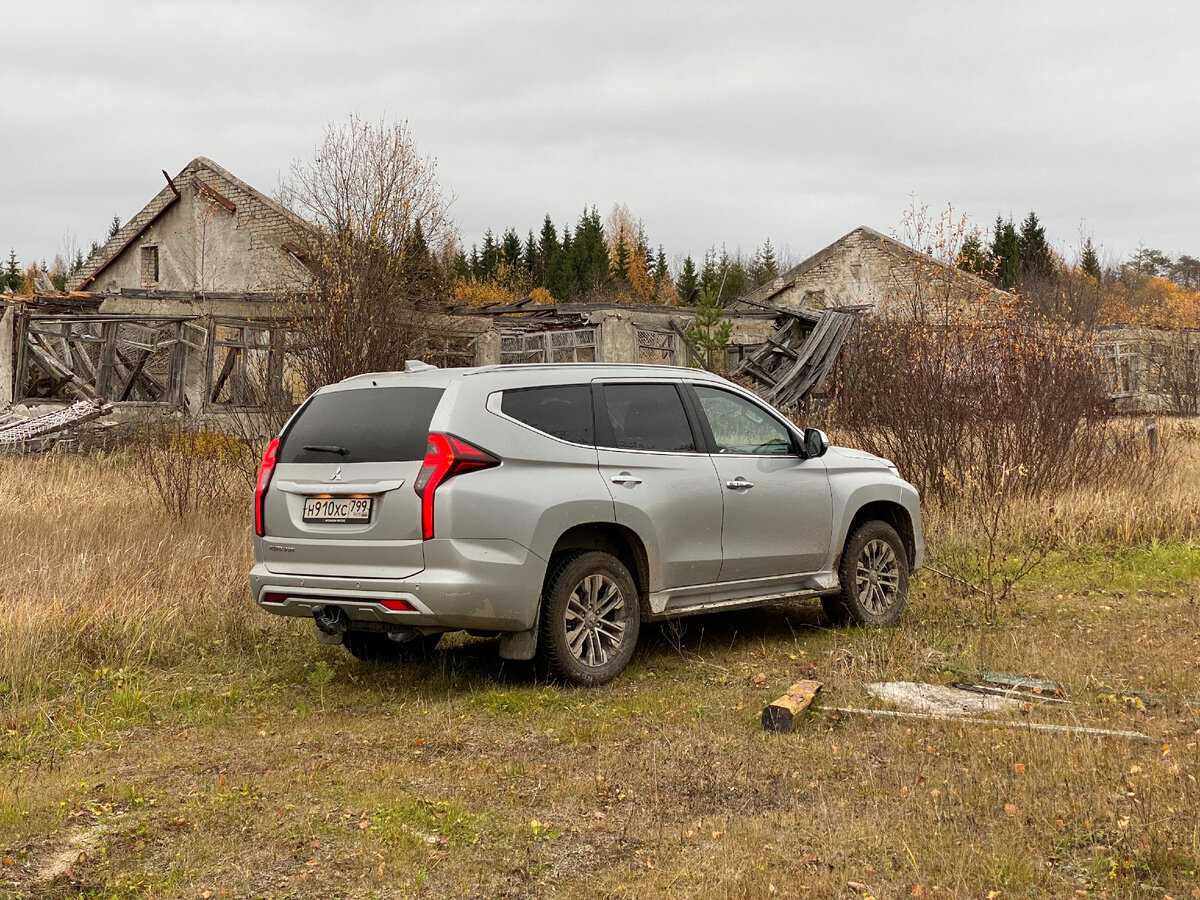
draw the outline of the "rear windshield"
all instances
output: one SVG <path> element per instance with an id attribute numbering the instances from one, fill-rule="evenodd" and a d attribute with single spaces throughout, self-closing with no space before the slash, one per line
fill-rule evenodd
<path id="1" fill-rule="evenodd" d="M 281 463 L 349 463 L 414 461 L 424 459 L 430 422 L 443 393 L 441 388 L 409 387 L 387 387 L 343 390 L 314 396 L 287 431 L 279 457 Z"/>

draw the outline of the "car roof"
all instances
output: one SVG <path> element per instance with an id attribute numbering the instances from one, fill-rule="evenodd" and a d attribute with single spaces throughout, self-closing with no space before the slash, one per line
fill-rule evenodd
<path id="1" fill-rule="evenodd" d="M 664 365 L 620 363 L 520 363 L 458 368 L 432 368 L 410 371 L 375 372 L 356 375 L 321 390 L 371 386 L 444 386 L 459 378 L 504 374 L 512 372 L 533 373 L 544 372 L 548 375 L 557 372 L 579 373 L 583 369 L 594 377 L 617 377 L 624 378 L 640 376 L 662 378 L 687 378 L 701 380 L 723 381 L 722 377 L 701 369 Z"/>

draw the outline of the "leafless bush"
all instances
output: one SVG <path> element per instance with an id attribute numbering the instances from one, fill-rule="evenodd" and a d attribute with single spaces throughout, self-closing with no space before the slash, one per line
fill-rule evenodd
<path id="1" fill-rule="evenodd" d="M 152 494 L 169 514 L 178 519 L 184 519 L 194 512 L 226 508 L 246 496 L 236 469 L 240 449 L 237 440 L 221 432 L 202 427 L 188 427 L 176 419 L 150 418 L 140 426 L 137 439 L 133 445 L 137 468 Z"/>
<path id="2" fill-rule="evenodd" d="M 945 327 L 885 318 L 861 319 L 842 359 L 836 380 L 832 422 L 854 443 L 894 460 L 923 493 L 941 500 L 952 499 L 973 483 L 984 493 L 1005 487 L 1023 495 L 1041 495 L 1087 483 L 1104 483 L 1129 476 L 1131 464 L 1153 463 L 1136 439 L 1115 429 L 1100 361 L 1089 340 L 1080 333 L 1017 320 L 964 321 Z M 1015 467 L 1019 476 L 1015 481 L 1007 469 Z"/>
<path id="3" fill-rule="evenodd" d="M 1151 375 L 1164 397 L 1167 411 L 1175 415 L 1190 416 L 1200 415 L 1200 334 L 1190 331 L 1180 331 L 1171 333 L 1151 347 Z"/>
<path id="4" fill-rule="evenodd" d="M 967 536 L 949 574 L 981 595 L 985 618 L 993 620 L 1017 583 L 1028 575 L 1053 547 L 1052 535 L 1057 533 L 1053 498 L 1067 491 L 1141 482 L 1149 486 L 1160 471 L 1161 451 L 1152 451 L 1134 426 L 1114 423 L 1099 360 L 1088 339 L 1080 333 L 1014 319 L 958 321 L 946 326 L 878 317 L 860 321 L 839 365 L 829 421 L 840 439 L 895 461 L 903 475 L 943 509 L 943 519 L 956 519 L 958 532 Z M 1026 533 L 1018 546 L 1009 540 L 1008 518 L 1015 502 L 1035 498 L 1046 502 L 1042 534 Z"/>
<path id="5" fill-rule="evenodd" d="M 436 160 L 421 155 L 406 124 L 370 124 L 352 116 L 343 126 L 330 126 L 312 161 L 295 164 L 282 198 L 304 223 L 296 231 L 297 254 L 311 273 L 311 280 L 290 290 L 289 326 L 305 349 L 294 361 L 306 392 L 359 373 L 400 369 L 407 358 L 418 358 L 428 346 L 432 311 L 448 294 L 448 282 L 440 262 L 440 251 L 452 237 L 448 198 L 438 182 Z"/>

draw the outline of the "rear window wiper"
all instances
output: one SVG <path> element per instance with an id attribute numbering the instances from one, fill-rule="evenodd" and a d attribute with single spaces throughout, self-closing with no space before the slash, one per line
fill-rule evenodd
<path id="1" fill-rule="evenodd" d="M 336 454 L 340 456 L 345 456 L 349 454 L 348 449 L 337 445 L 303 445 L 303 449 L 307 451 L 322 453 L 329 453 Z"/>

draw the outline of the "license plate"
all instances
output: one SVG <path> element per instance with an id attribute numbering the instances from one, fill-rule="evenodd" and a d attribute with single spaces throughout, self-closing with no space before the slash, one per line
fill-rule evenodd
<path id="1" fill-rule="evenodd" d="M 305 497 L 302 518 L 305 523 L 320 523 L 331 524 L 365 522 L 369 521 L 373 499 L 366 497 Z"/>

